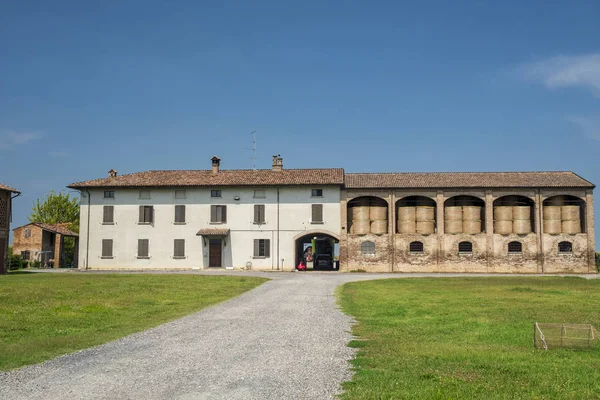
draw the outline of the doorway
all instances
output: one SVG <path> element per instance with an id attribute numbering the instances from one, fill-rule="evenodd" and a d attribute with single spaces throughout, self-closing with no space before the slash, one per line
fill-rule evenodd
<path id="1" fill-rule="evenodd" d="M 209 244 L 209 267 L 214 267 L 218 268 L 222 267 L 222 239 L 210 239 Z"/>

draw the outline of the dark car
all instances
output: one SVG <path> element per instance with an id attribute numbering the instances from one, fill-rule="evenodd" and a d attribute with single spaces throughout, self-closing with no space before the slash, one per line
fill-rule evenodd
<path id="1" fill-rule="evenodd" d="M 334 261 L 332 256 L 328 254 L 319 254 L 314 257 L 314 269 L 334 269 Z"/>

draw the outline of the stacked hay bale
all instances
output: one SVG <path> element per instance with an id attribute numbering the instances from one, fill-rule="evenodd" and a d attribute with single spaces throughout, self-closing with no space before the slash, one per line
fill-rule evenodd
<path id="1" fill-rule="evenodd" d="M 352 207 L 349 208 L 349 219 L 352 221 L 350 229 L 351 234 L 361 235 L 365 235 L 370 233 L 371 226 L 370 215 L 370 207 L 368 199 L 356 199 Z"/>
<path id="2" fill-rule="evenodd" d="M 561 207 L 561 227 L 562 233 L 570 234 L 574 234 L 581 233 L 580 207 L 576 205 L 565 205 Z"/>
<path id="3" fill-rule="evenodd" d="M 401 234 L 412 234 L 416 233 L 416 207 L 412 206 L 400 206 L 398 210 L 397 232 Z"/>
<path id="4" fill-rule="evenodd" d="M 457 234 L 463 232 L 463 212 L 461 206 L 447 206 L 444 210 L 445 228 L 445 232 L 451 234 Z"/>
<path id="5" fill-rule="evenodd" d="M 513 207 L 509 206 L 495 206 L 494 209 L 494 232 L 499 234 L 506 235 L 511 234 L 513 230 Z"/>
<path id="6" fill-rule="evenodd" d="M 550 234 L 557 234 L 561 233 L 562 229 L 561 206 L 555 205 L 549 205 L 543 207 L 543 232 Z"/>
<path id="7" fill-rule="evenodd" d="M 427 235 L 435 233 L 435 208 L 430 206 L 417 206 L 415 214 L 416 226 L 416 233 Z"/>
<path id="8" fill-rule="evenodd" d="M 387 209 L 387 205 L 371 205 L 369 214 L 370 218 L 370 229 L 371 233 L 378 235 L 387 234 L 388 230 Z"/>
<path id="9" fill-rule="evenodd" d="M 481 214 L 482 207 L 478 206 L 463 206 L 462 211 L 463 227 L 462 229 L 463 233 L 474 234 L 481 233 L 482 229 Z"/>
<path id="10" fill-rule="evenodd" d="M 512 214 L 513 218 L 512 225 L 512 232 L 516 234 L 528 234 L 532 232 L 531 213 L 531 206 L 512 206 Z"/>

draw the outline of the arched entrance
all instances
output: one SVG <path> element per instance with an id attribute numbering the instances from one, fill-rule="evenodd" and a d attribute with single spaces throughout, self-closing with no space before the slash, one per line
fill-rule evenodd
<path id="1" fill-rule="evenodd" d="M 332 232 L 322 231 L 309 231 L 295 236 L 295 258 L 296 266 L 301 262 L 305 263 L 308 270 L 339 270 L 339 237 Z"/>

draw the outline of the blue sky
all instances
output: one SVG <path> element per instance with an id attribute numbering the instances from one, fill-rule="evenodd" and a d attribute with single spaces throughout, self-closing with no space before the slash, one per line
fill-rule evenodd
<path id="1" fill-rule="evenodd" d="M 207 169 L 213 154 L 221 156 L 223 169 L 252 168 L 249 131 L 258 130 L 258 168 L 270 168 L 271 154 L 282 154 L 285 168 L 342 167 L 349 171 L 483 171 L 572 170 L 595 183 L 600 183 L 600 1 L 409 2 L 389 1 L 129 1 L 89 2 L 56 0 L 52 2 L 30 1 L 0 3 L 0 181 L 24 191 L 15 202 L 14 226 L 25 223 L 33 201 L 51 190 L 63 190 L 71 182 L 105 176 L 112 167 L 122 174 L 150 169 Z"/>

